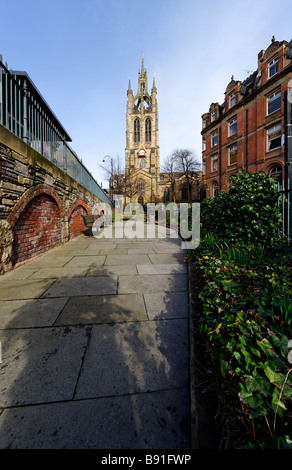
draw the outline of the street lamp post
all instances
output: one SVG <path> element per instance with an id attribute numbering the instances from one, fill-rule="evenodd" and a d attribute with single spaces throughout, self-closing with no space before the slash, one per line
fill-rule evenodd
<path id="1" fill-rule="evenodd" d="M 112 183 L 113 173 L 113 160 L 111 156 L 107 155 L 103 158 L 102 162 L 105 163 L 106 159 L 105 161 L 106 158 L 110 158 L 110 171 L 109 188 L 109 195 L 111 202 L 112 200 L 113 193 L 112 195 L 113 189 Z"/>

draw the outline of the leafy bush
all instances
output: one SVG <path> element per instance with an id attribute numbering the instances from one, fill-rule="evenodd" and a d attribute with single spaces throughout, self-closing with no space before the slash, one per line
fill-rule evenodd
<path id="1" fill-rule="evenodd" d="M 270 245 L 279 239 L 279 235 L 281 216 L 281 212 L 277 204 L 278 198 L 278 194 L 275 184 L 275 180 L 264 172 L 250 173 L 241 170 L 238 175 L 232 177 L 229 193 L 220 193 L 214 198 L 208 198 L 203 201 L 201 205 L 201 210 L 204 229 L 209 233 L 214 233 L 228 241 L 239 242 L 258 242 L 266 245 Z"/>
<path id="2" fill-rule="evenodd" d="M 255 254 L 262 249 L 253 244 L 240 254 L 240 246 L 229 250 L 218 242 L 211 245 L 203 242 L 195 254 L 196 263 L 203 277 L 204 285 L 199 295 L 203 309 L 201 324 L 201 332 L 207 339 L 213 361 L 220 365 L 222 376 L 237 393 L 245 408 L 246 416 L 252 419 L 254 428 L 254 442 L 263 447 L 267 441 L 272 445 L 289 446 L 292 439 L 291 421 L 289 424 L 292 411 L 291 401 L 292 395 L 292 367 L 288 359 L 292 325 L 291 303 L 292 295 L 292 249 L 286 248 L 284 261 L 281 250 L 274 249 L 264 256 L 259 257 Z"/>
<path id="3" fill-rule="evenodd" d="M 232 181 L 228 194 L 221 193 L 213 199 L 208 198 L 201 204 L 202 226 L 202 239 L 200 247 L 193 251 L 190 258 L 196 265 L 201 276 L 202 285 L 199 296 L 202 306 L 202 313 L 200 323 L 200 331 L 206 339 L 212 360 L 219 366 L 224 383 L 236 393 L 244 411 L 244 415 L 252 426 L 252 438 L 249 443 L 250 447 L 272 448 L 292 448 L 292 264 L 292 248 L 280 239 L 281 216 L 278 204 L 278 195 L 273 179 L 264 173 L 255 173 L 251 174 L 241 171 Z"/>

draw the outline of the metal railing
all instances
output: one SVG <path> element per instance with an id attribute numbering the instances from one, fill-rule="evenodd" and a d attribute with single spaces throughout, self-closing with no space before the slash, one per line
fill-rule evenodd
<path id="1" fill-rule="evenodd" d="M 6 63 L 4 66 L 0 55 L 0 123 L 33 148 L 98 197 L 102 202 L 109 203 L 109 199 L 92 175 L 65 140 L 71 140 L 65 130 L 31 81 L 26 73 L 9 71 Z"/>
<path id="2" fill-rule="evenodd" d="M 291 242 L 292 230 L 292 188 L 289 187 L 289 179 L 287 182 L 288 187 L 286 189 L 284 181 L 281 183 L 277 182 L 278 200 L 278 205 L 281 209 L 282 213 L 282 234 L 286 237 L 288 242 Z"/>

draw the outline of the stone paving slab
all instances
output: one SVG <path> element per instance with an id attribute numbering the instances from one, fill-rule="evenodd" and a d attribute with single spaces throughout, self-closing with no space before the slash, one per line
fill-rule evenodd
<path id="1" fill-rule="evenodd" d="M 141 247 L 137 248 L 128 249 L 128 254 L 132 255 L 141 254 L 155 253 L 154 249 L 151 247 Z"/>
<path id="2" fill-rule="evenodd" d="M 51 287 L 44 293 L 43 297 L 58 297 L 79 296 L 105 294 L 115 294 L 117 291 L 117 277 L 111 276 L 102 276 L 98 277 L 78 277 L 70 279 L 57 279 Z"/>
<path id="3" fill-rule="evenodd" d="M 187 276 L 182 274 L 154 275 L 147 275 L 131 275 L 133 276 L 123 275 L 119 276 L 118 293 L 144 293 L 167 292 L 173 292 L 188 291 Z"/>
<path id="4" fill-rule="evenodd" d="M 5 275 L 1 276 L 0 277 L 0 286 L 3 281 L 6 281 L 11 279 L 18 280 L 26 279 L 30 277 L 34 273 L 39 269 L 37 267 L 33 269 L 26 268 L 23 266 L 24 267 L 20 267 L 15 270 L 5 273 Z"/>
<path id="5" fill-rule="evenodd" d="M 100 250 L 104 249 L 111 250 L 115 250 L 117 247 L 117 243 L 115 242 L 109 242 L 97 241 L 96 239 L 96 244 L 89 245 L 88 248 L 87 248 L 83 251 L 88 254 L 97 254 Z"/>
<path id="6" fill-rule="evenodd" d="M 0 301 L 0 329 L 11 328 L 27 328 L 52 326 L 58 317 L 65 305 L 68 299 L 66 296 L 65 298 L 49 299 L 18 300 Z"/>
<path id="7" fill-rule="evenodd" d="M 127 294 L 123 295 L 104 295 L 84 297 L 71 297 L 54 325 L 98 324 L 101 323 L 109 323 L 126 322 L 146 320 L 148 319 L 142 294 Z"/>
<path id="8" fill-rule="evenodd" d="M 128 249 L 126 248 L 116 248 L 114 249 L 101 249 L 99 253 L 99 255 L 105 255 L 103 256 L 112 255 L 124 255 L 128 253 Z"/>
<path id="9" fill-rule="evenodd" d="M 55 281 L 46 279 L 44 280 L 33 280 L 29 279 L 23 280 L 15 280 L 11 278 L 7 280 L 4 278 L 0 285 L 0 300 L 7 300 L 28 299 L 40 297 Z"/>
<path id="10" fill-rule="evenodd" d="M 67 400 L 71 400 L 73 396 L 88 338 L 88 330 L 84 327 L 72 327 L 70 328 L 38 328 L 22 330 L 11 330 L 1 331 L 2 354 L 5 367 L 0 368 L 0 407 Z M 9 376 L 9 385 L 6 381 Z"/>
<path id="11" fill-rule="evenodd" d="M 171 292 L 167 293 L 158 293 L 144 294 L 144 298 L 148 316 L 150 320 L 164 319 L 181 318 L 188 318 L 188 305 L 189 301 L 188 292 Z"/>
<path id="12" fill-rule="evenodd" d="M 162 244 L 164 245 L 156 245 L 154 248 L 155 253 L 158 254 L 167 254 L 182 253 L 181 247 L 176 245 L 171 245 L 171 246 Z"/>
<path id="13" fill-rule="evenodd" d="M 71 260 L 73 255 L 59 256 L 54 256 L 50 253 L 43 255 L 36 259 L 29 262 L 29 264 L 30 268 L 49 267 L 61 267 L 65 265 Z"/>
<path id="14" fill-rule="evenodd" d="M 103 265 L 105 261 L 106 257 L 104 256 L 97 256 L 93 255 L 89 256 L 82 255 L 84 256 L 74 256 L 66 265 L 67 268 L 74 267 L 84 266 L 91 267 L 89 266 Z"/>
<path id="15" fill-rule="evenodd" d="M 88 266 L 70 267 L 64 266 L 66 267 L 45 268 L 41 268 L 34 272 L 30 277 L 30 279 L 44 279 L 69 278 L 85 276 L 88 271 Z"/>
<path id="16" fill-rule="evenodd" d="M 110 276 L 114 275 L 119 276 L 117 275 L 127 274 L 131 275 L 133 274 L 137 274 L 137 269 L 136 265 L 132 264 L 134 265 L 118 265 L 102 266 L 90 267 L 88 268 L 86 276 Z"/>
<path id="17" fill-rule="evenodd" d="M 3 411 L 1 418 L 0 439 L 0 448 L 23 449 L 190 449 L 189 428 L 189 417 L 187 411 L 189 407 L 189 388 L 182 388 L 178 390 L 169 390 L 125 396 L 37 405 L 18 408 L 9 408 Z"/>
<path id="18" fill-rule="evenodd" d="M 185 254 L 180 251 L 181 252 L 174 253 L 154 254 L 150 254 L 148 255 L 150 259 L 153 264 L 176 264 L 180 262 L 183 263 Z"/>
<path id="19" fill-rule="evenodd" d="M 188 315 L 188 278 L 179 241 L 166 239 L 107 239 L 81 236 L 0 277 L 0 337 L 3 361 L 0 368 L 0 447 L 23 448 L 147 448 L 190 448 L 190 433 Z"/>
<path id="20" fill-rule="evenodd" d="M 145 322 L 132 322 L 122 324 L 93 326 L 91 339 L 78 383 L 75 397 L 76 399 L 128 394 L 161 390 L 169 388 L 186 387 L 188 383 L 188 336 L 187 323 L 183 320 L 171 320 L 173 321 Z"/>
<path id="21" fill-rule="evenodd" d="M 156 264 L 154 265 L 137 265 L 137 269 L 139 274 L 178 274 L 187 273 L 187 267 L 186 265 L 178 264 Z"/>
<path id="22" fill-rule="evenodd" d="M 106 257 L 105 266 L 118 265 L 126 265 L 133 264 L 131 265 L 144 264 L 151 264 L 151 260 L 149 259 L 148 255 L 142 254 L 130 255 L 132 256 L 126 255 L 117 255 L 113 254 Z"/>

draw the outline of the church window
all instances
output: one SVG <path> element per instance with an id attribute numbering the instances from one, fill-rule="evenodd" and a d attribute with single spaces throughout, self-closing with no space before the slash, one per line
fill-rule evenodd
<path id="1" fill-rule="evenodd" d="M 163 199 L 164 203 L 168 202 L 169 200 L 169 188 L 165 188 L 164 191 Z"/>
<path id="2" fill-rule="evenodd" d="M 139 163 L 139 168 L 142 169 L 146 167 L 146 163 L 145 158 L 141 158 L 143 159 L 138 159 L 140 160 Z"/>
<path id="3" fill-rule="evenodd" d="M 135 119 L 134 124 L 134 142 L 140 142 L 140 123 L 139 119 Z"/>
<path id="4" fill-rule="evenodd" d="M 138 192 L 142 192 L 145 191 L 145 183 L 143 179 L 141 179 L 137 181 L 137 190 Z"/>
<path id="5" fill-rule="evenodd" d="M 151 122 L 150 118 L 147 118 L 145 124 L 145 136 L 146 142 L 151 142 Z"/>
<path id="6" fill-rule="evenodd" d="M 186 184 L 183 184 L 182 189 L 181 187 L 182 191 L 182 200 L 184 200 L 188 199 L 188 189 Z"/>

